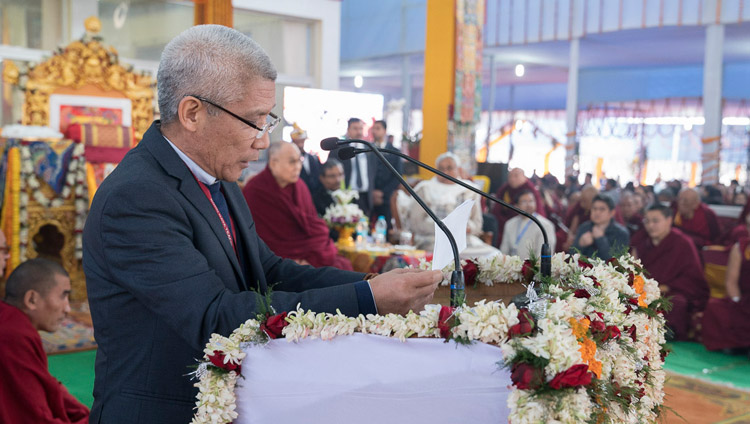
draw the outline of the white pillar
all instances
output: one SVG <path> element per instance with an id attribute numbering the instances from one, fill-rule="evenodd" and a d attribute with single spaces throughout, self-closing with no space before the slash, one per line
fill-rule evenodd
<path id="1" fill-rule="evenodd" d="M 408 54 L 404 54 L 402 58 L 401 74 L 402 78 L 402 95 L 404 99 L 404 105 L 402 109 L 403 113 L 402 124 L 402 132 L 410 134 L 410 116 L 412 104 L 412 81 L 410 67 L 410 57 Z"/>
<path id="2" fill-rule="evenodd" d="M 705 121 L 702 142 L 702 173 L 701 184 L 717 184 L 719 180 L 722 120 L 722 96 L 723 62 L 724 25 L 718 24 L 711 24 L 706 27 L 706 34 L 705 53 L 703 73 L 703 106 Z"/>
<path id="3" fill-rule="evenodd" d="M 567 137 L 565 161 L 565 176 L 575 174 L 575 162 L 577 158 L 578 142 L 578 138 L 576 133 L 578 109 L 578 81 L 580 48 L 580 38 L 573 38 L 570 43 L 570 51 L 566 105 L 566 115 Z"/>

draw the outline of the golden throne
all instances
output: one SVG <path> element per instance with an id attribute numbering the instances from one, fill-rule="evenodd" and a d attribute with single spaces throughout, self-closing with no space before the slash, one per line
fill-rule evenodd
<path id="1" fill-rule="evenodd" d="M 101 24 L 97 18 L 91 17 L 85 21 L 86 35 L 57 51 L 47 60 L 22 72 L 13 62 L 4 61 L 3 76 L 5 82 L 18 86 L 26 93 L 22 111 L 22 125 L 49 126 L 64 133 L 70 124 L 108 124 L 131 128 L 133 142 L 139 141 L 153 120 L 154 81 L 150 75 L 136 73 L 119 63 L 116 49 L 101 44 L 101 38 L 96 35 L 100 30 Z M 66 171 L 75 175 L 66 175 L 68 190 L 59 195 L 45 182 L 35 176 L 29 177 L 28 169 L 32 166 L 21 142 L 19 147 L 8 149 L 6 183 L 2 212 L 2 229 L 6 235 L 11 254 L 5 275 L 27 258 L 46 257 L 60 262 L 70 275 L 73 288 L 72 300 L 86 299 L 85 279 L 80 260 L 81 246 L 80 234 L 90 200 L 98 184 L 93 165 L 81 158 Z M 44 140 L 58 149 L 71 140 Z M 107 145 L 106 134 L 100 131 L 99 135 Z M 85 166 L 85 178 L 80 177 L 84 174 L 81 166 Z M 98 180 L 104 177 L 99 173 Z"/>

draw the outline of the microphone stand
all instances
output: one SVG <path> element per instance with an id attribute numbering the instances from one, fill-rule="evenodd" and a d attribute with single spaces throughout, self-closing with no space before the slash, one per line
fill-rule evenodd
<path id="1" fill-rule="evenodd" d="M 362 150 L 362 152 L 372 151 L 378 158 L 425 211 L 448 238 L 454 257 L 454 270 L 451 275 L 450 307 L 456 307 L 461 306 L 465 300 L 465 282 L 456 242 L 452 234 L 445 225 L 423 201 L 383 155 L 380 149 L 372 143 L 362 140 L 347 140 L 347 142 L 355 142 L 365 144 L 371 148 L 368 150 Z M 391 150 L 386 150 L 386 152 L 391 152 Z"/>
<path id="2" fill-rule="evenodd" d="M 532 220 L 538 226 L 542 233 L 543 237 L 543 243 L 541 249 L 540 262 L 540 272 L 542 276 L 551 277 L 551 250 L 549 245 L 548 236 L 540 221 L 532 214 L 522 210 L 480 190 L 475 187 L 419 161 L 399 151 L 390 149 L 384 149 L 383 152 L 396 155 L 418 166 L 426 169 L 467 189 L 485 198 L 502 205 Z M 362 140 L 345 140 L 343 144 L 350 144 L 350 142 L 362 142 Z M 354 153 L 358 153 L 368 151 L 365 149 L 354 149 Z M 370 144 L 368 141 L 364 143 Z"/>

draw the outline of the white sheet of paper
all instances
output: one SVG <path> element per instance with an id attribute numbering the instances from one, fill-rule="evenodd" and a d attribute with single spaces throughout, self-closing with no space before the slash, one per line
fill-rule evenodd
<path id="1" fill-rule="evenodd" d="M 456 242 L 459 254 L 466 248 L 466 230 L 472 208 L 475 202 L 472 198 L 464 202 L 442 220 L 445 225 L 452 234 Z M 433 250 L 433 257 L 432 270 L 441 270 L 454 260 L 450 243 L 447 237 L 439 227 L 435 223 L 435 242 Z"/>

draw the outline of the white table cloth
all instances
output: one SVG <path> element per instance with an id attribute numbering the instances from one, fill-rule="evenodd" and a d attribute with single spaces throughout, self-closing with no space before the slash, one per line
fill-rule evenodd
<path id="1" fill-rule="evenodd" d="M 238 424 L 289 423 L 431 423 L 507 423 L 507 398 L 512 389 L 509 372 L 496 364 L 503 359 L 500 348 L 476 342 L 468 347 L 437 339 L 410 339 L 406 342 L 374 335 L 356 334 L 327 341 L 305 339 L 294 344 L 284 339 L 273 340 L 265 346 L 248 348 L 242 366 L 243 378 L 239 379 L 236 387 Z"/>

